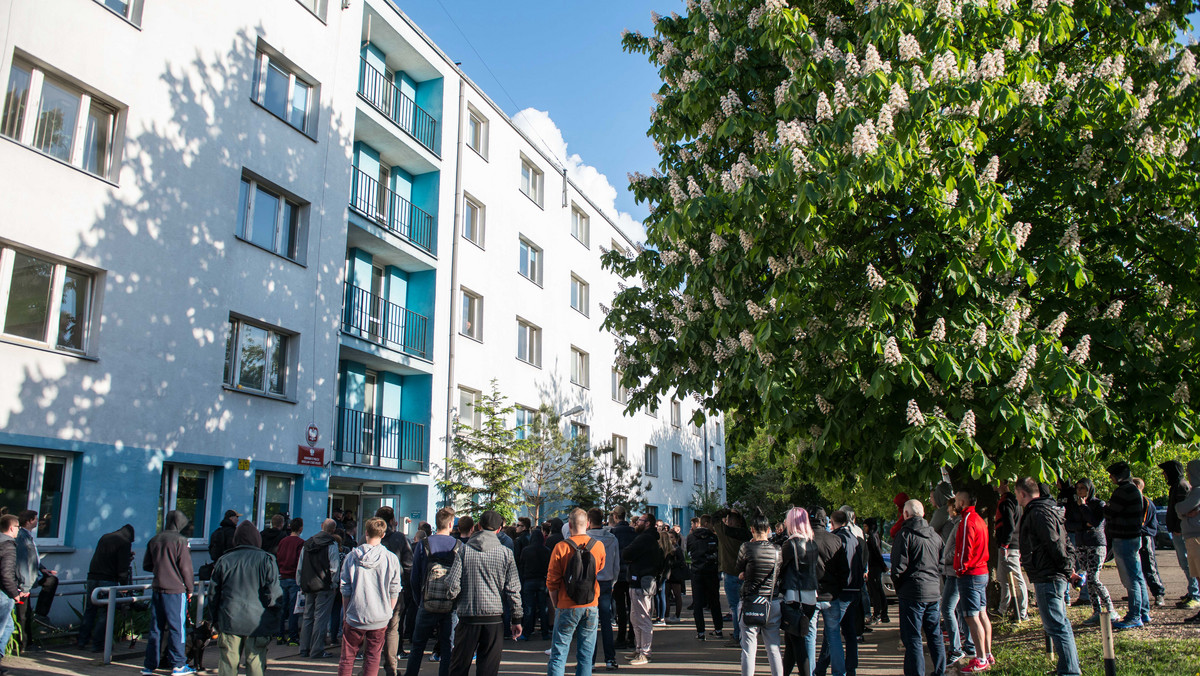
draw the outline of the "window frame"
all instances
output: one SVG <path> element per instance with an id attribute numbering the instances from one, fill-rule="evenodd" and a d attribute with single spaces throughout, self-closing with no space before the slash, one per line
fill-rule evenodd
<path id="1" fill-rule="evenodd" d="M 611 396 L 614 401 L 623 405 L 628 403 L 629 397 L 629 390 L 620 383 L 624 373 L 614 367 L 611 371 Z"/>
<path id="2" fill-rule="evenodd" d="M 701 460 L 693 459 L 694 486 L 701 486 L 703 477 L 703 464 Z"/>
<path id="3" fill-rule="evenodd" d="M 262 180 L 255 175 L 244 171 L 239 183 L 238 214 L 235 235 L 240 241 L 303 266 L 305 257 L 303 253 L 307 247 L 306 225 L 309 203 L 300 199 L 291 193 L 280 189 L 273 184 Z M 271 248 L 267 248 L 253 239 L 254 212 L 259 190 L 277 199 L 278 204 L 275 210 L 274 225 L 275 231 Z M 290 251 L 281 250 L 283 236 L 285 228 L 290 228 Z M 284 222 L 284 212 L 289 205 L 291 209 L 293 223 L 285 227 Z M 243 194 L 242 185 L 246 188 Z"/>
<path id="4" fill-rule="evenodd" d="M 477 431 L 482 428 L 482 415 L 478 408 L 478 406 L 482 399 L 482 392 L 459 384 L 458 388 L 459 399 L 456 417 L 459 423 L 462 423 L 464 402 L 464 396 L 471 396 L 471 424 L 465 426 Z"/>
<path id="5" fill-rule="evenodd" d="M 586 248 L 590 248 L 590 216 L 576 204 L 572 202 L 571 207 L 571 219 L 570 228 L 571 236 Z"/>
<path id="6" fill-rule="evenodd" d="M 541 369 L 542 341 L 542 328 L 518 316 L 517 321 L 518 328 L 517 345 L 517 360 Z M 524 356 L 521 353 L 521 342 L 522 332 L 526 333 L 525 339 L 528 354 Z"/>
<path id="7" fill-rule="evenodd" d="M 134 26 L 140 29 L 142 14 L 143 0 L 129 0 L 126 4 L 126 9 L 124 13 L 111 6 L 104 0 L 95 0 L 96 4 Z"/>
<path id="8" fill-rule="evenodd" d="M 576 441 L 582 437 L 584 445 L 590 444 L 590 426 L 584 423 L 574 421 L 570 421 L 568 429 L 568 436 L 571 441 Z"/>
<path id="9" fill-rule="evenodd" d="M 570 375 L 571 383 L 586 389 L 590 389 L 590 355 L 585 351 L 573 345 L 571 347 L 571 373 Z"/>
<path id="10" fill-rule="evenodd" d="M 680 428 L 682 423 L 681 412 L 681 404 L 679 400 L 673 397 L 671 398 L 671 425 L 676 428 Z"/>
<path id="11" fill-rule="evenodd" d="M 0 341 L 40 348 L 59 353 L 86 357 L 93 356 L 94 318 L 99 316 L 97 310 L 98 290 L 103 288 L 98 272 L 60 258 L 0 241 Z M 7 316 L 16 257 L 18 253 L 53 266 L 47 300 L 45 325 L 40 340 L 6 332 Z M 82 329 L 81 348 L 60 344 L 63 303 L 63 295 L 68 278 L 71 274 L 86 277 L 88 284 L 83 296 L 86 307 L 83 318 L 76 318 L 76 326 Z M 56 318 L 59 328 L 54 329 Z"/>
<path id="12" fill-rule="evenodd" d="M 460 286 L 460 305 L 459 320 L 460 324 L 459 329 L 460 335 L 479 342 L 483 343 L 483 296 Z M 462 324 L 462 319 L 468 308 L 467 302 L 470 301 L 474 311 L 470 313 L 473 324 L 469 333 Z"/>
<path id="13" fill-rule="evenodd" d="M 0 124 L 0 135 L 46 157 L 113 184 L 120 165 L 121 127 L 123 123 L 124 107 L 74 78 L 18 53 L 14 55 L 9 68 L 3 112 L 6 119 L 11 109 L 18 116 L 13 134 L 3 133 L 8 125 Z M 39 146 L 36 142 L 47 80 L 55 88 L 77 99 L 69 147 L 65 158 Z M 88 155 L 88 129 L 94 109 L 107 114 L 107 127 L 102 135 L 96 134 L 92 137 L 104 139 L 104 156 L 95 172 L 84 162 Z M 14 71 L 19 69 L 30 74 L 24 102 L 16 109 L 13 101 L 8 100 Z"/>
<path id="14" fill-rule="evenodd" d="M 488 118 L 481 113 L 473 106 L 468 104 L 467 109 L 468 115 L 467 124 L 466 145 L 483 159 L 488 161 L 489 131 L 489 125 Z M 472 122 L 476 122 L 478 126 L 478 132 L 477 145 L 472 143 L 471 138 L 471 134 Z"/>
<path id="15" fill-rule="evenodd" d="M 29 472 L 26 478 L 27 499 L 24 508 L 37 511 L 40 518 L 43 514 L 43 490 L 45 483 L 45 467 L 49 459 L 62 460 L 63 469 L 62 496 L 58 518 L 58 534 L 53 537 L 42 537 L 37 535 L 37 529 L 34 533 L 35 542 L 40 546 L 64 546 L 67 540 L 66 533 L 66 524 L 70 516 L 75 454 L 12 446 L 0 445 L 0 459 L 29 460 Z"/>
<path id="16" fill-rule="evenodd" d="M 658 447 L 650 444 L 644 444 L 644 451 L 643 474 L 647 476 L 658 476 Z"/>
<path id="17" fill-rule="evenodd" d="M 481 248 L 485 248 L 486 207 L 478 200 L 469 194 L 464 192 L 462 235 L 464 239 Z M 468 216 L 469 212 L 474 214 L 473 227 L 476 232 L 477 238 L 473 238 L 467 234 Z"/>
<path id="18" fill-rule="evenodd" d="M 225 367 L 230 374 L 229 379 L 223 372 L 222 383 L 226 390 L 274 399 L 288 401 L 293 401 L 292 394 L 296 369 L 293 362 L 299 350 L 296 344 L 299 335 L 285 329 L 239 315 L 231 314 L 228 321 Z M 264 387 L 261 391 L 240 383 L 241 357 L 241 338 L 243 325 L 265 331 L 263 375 Z M 281 376 L 282 384 L 279 392 L 272 391 L 270 383 L 272 372 L 277 363 L 273 351 L 274 343 L 282 337 L 284 341 L 282 362 L 284 371 Z M 236 345 L 237 349 L 231 349 L 230 345 Z M 230 364 L 230 355 L 234 358 Z"/>
<path id="19" fill-rule="evenodd" d="M 294 517 L 296 476 L 275 472 L 269 472 L 257 471 L 255 475 L 254 502 L 254 523 L 261 530 L 265 529 L 270 523 L 270 517 L 266 513 L 266 495 L 265 484 L 270 479 L 282 479 L 288 482 L 287 494 L 288 498 L 288 508 L 286 512 L 289 519 Z"/>
<path id="20" fill-rule="evenodd" d="M 612 438 L 611 442 L 613 447 L 614 459 L 620 458 L 628 462 L 628 439 L 624 436 L 616 434 L 612 434 Z"/>
<path id="21" fill-rule="evenodd" d="M 177 508 L 178 500 L 178 487 L 179 473 L 186 470 L 194 470 L 207 474 L 205 500 L 205 506 L 203 512 L 204 524 L 196 524 L 193 520 L 190 524 L 193 529 L 193 535 L 188 540 L 190 546 L 206 546 L 208 542 L 209 526 L 212 520 L 213 507 L 212 496 L 217 471 L 215 467 L 181 463 L 166 463 L 163 467 L 162 483 L 160 487 L 160 494 L 162 498 L 160 505 L 162 517 L 161 522 L 165 523 L 166 514 Z"/>
<path id="22" fill-rule="evenodd" d="M 514 406 L 514 437 L 519 440 L 523 440 L 529 438 L 529 434 L 533 431 L 533 426 L 539 411 L 532 408 L 520 405 Z M 521 420 L 522 415 L 527 419 L 523 424 Z"/>
<path id="23" fill-rule="evenodd" d="M 307 0 L 296 0 L 299 4 L 312 14 L 319 20 L 325 23 L 327 14 L 327 0 L 311 0 L 312 7 L 309 6 L 310 2 Z"/>
<path id="24" fill-rule="evenodd" d="M 544 208 L 544 172 L 531 160 L 522 153 L 519 187 L 520 192 L 530 199 L 540 208 Z M 526 177 L 526 171 L 530 173 L 527 181 Z"/>
<path id="25" fill-rule="evenodd" d="M 518 265 L 518 274 L 538 286 L 543 287 L 543 276 L 544 250 L 525 236 L 519 236 L 518 251 L 519 258 Z M 530 274 L 522 270 L 523 266 Z"/>
<path id="26" fill-rule="evenodd" d="M 682 454 L 677 452 L 671 452 L 671 459 L 672 481 L 683 483 L 683 469 Z"/>
<path id="27" fill-rule="evenodd" d="M 258 106 L 297 131 L 315 141 L 319 104 L 319 83 L 292 62 L 275 50 L 268 47 L 260 41 L 256 51 L 250 98 Z M 287 95 L 283 115 L 269 107 L 266 97 L 267 77 L 272 65 L 279 71 L 288 75 Z M 297 126 L 291 118 L 294 110 L 297 83 L 301 83 L 308 87 L 307 100 L 305 104 L 303 126 Z"/>
<path id="28" fill-rule="evenodd" d="M 573 272 L 570 274 L 570 287 L 571 307 L 585 317 L 590 317 L 590 284 Z M 576 303 L 578 302 L 583 307 L 579 307 Z"/>

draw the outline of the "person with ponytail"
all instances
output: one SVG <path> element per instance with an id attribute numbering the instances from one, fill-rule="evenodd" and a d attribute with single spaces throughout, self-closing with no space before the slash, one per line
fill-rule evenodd
<path id="1" fill-rule="evenodd" d="M 741 545 L 736 562 L 736 570 L 741 584 L 739 608 L 741 631 L 741 676 L 754 676 L 759 634 L 763 634 L 771 676 L 783 676 L 783 670 L 780 639 L 781 613 L 781 598 L 777 593 L 781 559 L 780 549 L 769 540 L 772 533 L 770 522 L 760 510 L 756 510 L 750 521 L 751 540 Z"/>
<path id="2" fill-rule="evenodd" d="M 790 676 L 794 667 L 798 667 L 800 676 L 812 676 L 815 663 L 817 623 L 815 619 L 817 595 L 817 548 L 808 512 L 804 509 L 792 507 L 784 519 L 784 531 L 787 538 L 782 545 L 782 559 L 779 592 L 782 596 L 781 615 L 781 625 L 783 632 L 783 675 Z"/>

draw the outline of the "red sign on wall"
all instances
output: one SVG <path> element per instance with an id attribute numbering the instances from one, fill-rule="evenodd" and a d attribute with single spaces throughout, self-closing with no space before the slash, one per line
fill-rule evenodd
<path id="1" fill-rule="evenodd" d="M 300 465 L 321 467 L 324 466 L 324 449 L 300 445 L 298 448 L 298 458 L 297 463 Z"/>

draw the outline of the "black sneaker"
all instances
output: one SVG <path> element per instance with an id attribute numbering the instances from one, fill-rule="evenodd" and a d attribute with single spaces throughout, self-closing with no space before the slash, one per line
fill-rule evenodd
<path id="1" fill-rule="evenodd" d="M 607 671 L 615 671 L 619 669 L 618 663 L 614 660 L 608 660 L 605 667 Z"/>
<path id="2" fill-rule="evenodd" d="M 697 641 L 706 641 L 706 636 L 704 632 L 697 632 L 696 637 Z"/>
<path id="3" fill-rule="evenodd" d="M 1189 624 L 1195 624 L 1200 623 L 1200 613 L 1191 616 L 1184 619 L 1182 623 Z"/>

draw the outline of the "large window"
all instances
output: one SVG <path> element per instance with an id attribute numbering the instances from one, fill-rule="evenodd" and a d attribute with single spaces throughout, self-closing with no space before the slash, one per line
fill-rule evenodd
<path id="1" fill-rule="evenodd" d="M 464 197 L 463 226 L 463 237 L 477 245 L 482 247 L 484 243 L 485 209 L 483 205 L 471 197 Z"/>
<path id="2" fill-rule="evenodd" d="M 589 246 L 589 216 L 578 207 L 573 205 L 571 212 L 571 235 L 585 246 Z"/>
<path id="3" fill-rule="evenodd" d="M 532 365 L 541 367 L 541 329 L 525 321 L 518 319 L 517 344 L 517 358 Z"/>
<path id="4" fill-rule="evenodd" d="M 571 307 L 586 316 L 589 316 L 589 284 L 572 273 L 571 279 L 570 292 L 570 299 Z"/>
<path id="5" fill-rule="evenodd" d="M 257 67 L 254 74 L 252 98 L 266 109 L 302 132 L 309 133 L 310 121 L 316 117 L 312 113 L 315 101 L 314 92 L 314 85 L 297 75 L 295 68 L 278 57 L 259 50 L 257 54 Z"/>
<path id="6" fill-rule="evenodd" d="M 290 476 L 259 473 L 256 478 L 254 497 L 255 513 L 253 522 L 258 526 L 260 530 L 269 525 L 272 518 L 275 514 L 283 514 L 288 521 L 294 516 L 292 504 L 294 489 L 294 478 Z"/>
<path id="7" fill-rule="evenodd" d="M 460 333 L 476 340 L 482 341 L 482 334 L 483 298 L 463 288 L 461 302 L 461 318 Z"/>
<path id="8" fill-rule="evenodd" d="M 573 346 L 571 349 L 571 383 L 585 387 L 589 387 L 589 354 Z"/>
<path id="9" fill-rule="evenodd" d="M 577 441 L 585 446 L 589 443 L 590 434 L 590 430 L 588 425 L 576 422 L 571 422 L 569 429 L 569 439 Z"/>
<path id="10" fill-rule="evenodd" d="M 231 319 L 225 359 L 224 384 L 238 390 L 278 396 L 286 396 L 289 367 L 289 347 L 292 337 L 276 329 L 262 326 L 239 319 Z"/>
<path id="11" fill-rule="evenodd" d="M 67 501 L 70 494 L 71 457 L 67 456 L 36 453 L 31 454 L 7 447 L 0 447 L 0 506 L 7 514 L 16 514 L 27 509 L 35 510 L 40 515 L 35 536 L 40 544 L 62 544 L 68 511 Z"/>
<path id="12" fill-rule="evenodd" d="M 621 383 L 623 374 L 618 369 L 612 369 L 611 374 L 611 384 L 612 398 L 619 403 L 626 404 L 629 399 L 629 390 Z"/>
<path id="13" fill-rule="evenodd" d="M 161 528 L 165 514 L 173 510 L 179 510 L 186 516 L 189 522 L 187 527 L 181 532 L 184 536 L 198 542 L 206 541 L 209 530 L 209 518 L 214 472 L 211 468 L 179 465 L 165 465 L 163 473 L 161 512 L 159 522 Z"/>
<path id="14" fill-rule="evenodd" d="M 703 477 L 702 460 L 693 460 L 693 469 L 694 485 L 700 486 L 703 481 Z"/>
<path id="15" fill-rule="evenodd" d="M 293 260 L 298 258 L 298 237 L 303 205 L 262 184 L 251 178 L 243 177 L 240 184 L 237 230 L 238 237 L 257 246 Z"/>
<path id="16" fill-rule="evenodd" d="M 470 108 L 468 113 L 467 132 L 467 145 L 481 156 L 487 158 L 488 132 L 488 120 L 473 108 Z"/>
<path id="17" fill-rule="evenodd" d="M 522 237 L 519 241 L 519 273 L 536 284 L 542 285 L 542 250 L 534 244 Z"/>
<path id="18" fill-rule="evenodd" d="M 612 442 L 614 457 L 614 459 L 628 460 L 627 449 L 627 439 L 626 437 L 614 434 L 612 437 Z"/>
<path id="19" fill-rule="evenodd" d="M 477 408 L 481 395 L 480 391 L 473 390 L 463 387 L 459 387 L 459 398 L 458 419 L 461 424 L 476 430 L 480 429 L 482 424 L 481 413 Z"/>
<path id="20" fill-rule="evenodd" d="M 672 509 L 672 526 L 678 526 L 682 528 L 684 520 L 683 508 L 677 507 Z"/>
<path id="21" fill-rule="evenodd" d="M 681 403 L 676 399 L 672 398 L 670 406 L 671 424 L 677 428 L 681 426 Z"/>
<path id="22" fill-rule="evenodd" d="M 658 472 L 658 448 L 649 444 L 644 447 L 644 464 L 643 473 L 649 476 L 657 476 Z"/>
<path id="23" fill-rule="evenodd" d="M 0 322 L 5 336 L 26 340 L 55 349 L 76 353 L 87 353 L 94 283 L 92 273 L 46 257 L 15 248 L 3 247 L 0 252 Z"/>
<path id="24" fill-rule="evenodd" d="M 683 459 L 681 454 L 673 452 L 671 455 L 671 461 L 672 479 L 679 482 L 683 482 Z"/>
<path id="25" fill-rule="evenodd" d="M 521 192 L 527 196 L 537 204 L 541 206 L 543 202 L 543 172 L 536 167 L 531 161 L 523 157 L 521 164 L 521 177 L 520 188 Z"/>
<path id="26" fill-rule="evenodd" d="M 515 412 L 515 439 L 522 440 L 528 438 L 533 432 L 533 426 L 538 413 L 536 410 L 521 406 L 517 406 Z"/>
<path id="27" fill-rule="evenodd" d="M 0 133 L 21 143 L 100 177 L 107 178 L 115 174 L 113 165 L 115 133 L 116 107 L 61 77 L 15 59 L 11 68 L 3 113 L 0 123 Z"/>

